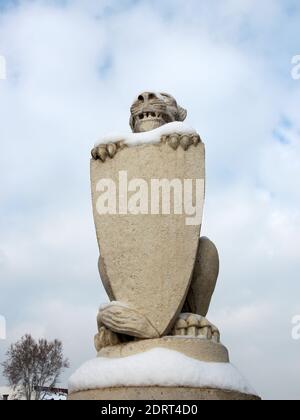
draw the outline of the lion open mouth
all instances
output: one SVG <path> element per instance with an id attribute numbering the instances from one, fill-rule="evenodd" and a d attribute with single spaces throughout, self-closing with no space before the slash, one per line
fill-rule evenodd
<path id="1" fill-rule="evenodd" d="M 167 114 L 150 111 L 146 111 L 148 112 L 143 112 L 139 114 L 138 115 L 135 119 L 142 120 L 158 120 L 165 123 L 170 122 L 170 119 Z"/>

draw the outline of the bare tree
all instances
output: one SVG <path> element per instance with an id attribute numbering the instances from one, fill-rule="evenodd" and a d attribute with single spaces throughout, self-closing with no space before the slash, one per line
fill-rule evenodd
<path id="1" fill-rule="evenodd" d="M 44 399 L 47 393 L 44 388 L 54 388 L 63 369 L 69 367 L 69 361 L 63 357 L 63 347 L 61 342 L 57 340 L 50 342 L 44 339 L 36 341 L 29 335 L 25 335 L 21 340 L 11 346 L 6 355 L 7 359 L 2 365 L 4 369 L 3 374 L 9 381 L 10 386 L 28 400 L 40 400 Z"/>

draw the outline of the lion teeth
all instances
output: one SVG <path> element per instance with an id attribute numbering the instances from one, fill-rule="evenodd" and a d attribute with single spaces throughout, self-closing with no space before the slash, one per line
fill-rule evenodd
<path id="1" fill-rule="evenodd" d="M 155 112 L 145 112 L 140 114 L 136 117 L 140 120 L 149 119 L 151 120 L 154 119 L 158 119 L 163 120 L 163 114 Z"/>

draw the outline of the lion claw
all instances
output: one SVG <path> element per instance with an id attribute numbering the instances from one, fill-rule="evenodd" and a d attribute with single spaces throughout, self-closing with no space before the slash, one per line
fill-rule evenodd
<path id="1" fill-rule="evenodd" d="M 201 144 L 201 140 L 199 135 L 195 134 L 190 135 L 186 134 L 180 135 L 175 133 L 170 135 L 165 135 L 161 137 L 161 143 L 166 144 L 167 144 L 175 151 L 180 147 L 185 151 L 186 151 L 193 145 L 196 147 L 200 142 Z"/>
<path id="2" fill-rule="evenodd" d="M 172 331 L 172 335 L 177 336 L 199 337 L 206 340 L 210 340 L 216 343 L 220 343 L 220 333 L 217 327 L 212 324 L 205 318 L 199 315 L 195 314 L 186 313 L 182 313 L 177 320 Z"/>
<path id="3" fill-rule="evenodd" d="M 92 149 L 91 154 L 93 159 L 102 161 L 104 163 L 107 159 L 108 158 L 113 159 L 115 155 L 116 155 L 118 151 L 122 150 L 127 147 L 124 141 L 119 141 L 115 143 L 103 144 L 97 146 Z"/>

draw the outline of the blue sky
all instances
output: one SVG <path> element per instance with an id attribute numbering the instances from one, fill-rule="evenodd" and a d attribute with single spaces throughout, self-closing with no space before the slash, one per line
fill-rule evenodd
<path id="1" fill-rule="evenodd" d="M 299 358 L 300 343 L 291 339 L 291 318 L 300 312 L 300 249 L 299 245 L 300 225 L 300 119 L 299 114 L 300 82 L 291 77 L 292 57 L 300 54 L 300 6 L 298 1 L 256 0 L 213 0 L 67 1 L 21 1 L 0 1 L 0 54 L 6 58 L 8 79 L 0 82 L 0 128 L 1 132 L 0 177 L 0 312 L 7 319 L 8 339 L 0 342 L 0 361 L 9 343 L 27 332 L 62 339 L 72 366 L 66 376 L 83 362 L 94 355 L 93 338 L 96 328 L 95 318 L 98 306 L 106 300 L 97 271 L 98 252 L 91 211 L 89 176 L 89 152 L 96 139 L 112 131 L 128 131 L 129 108 L 136 93 L 147 89 L 170 91 L 188 111 L 187 122 L 198 130 L 207 146 L 207 194 L 203 232 L 217 243 L 221 258 L 221 275 L 208 318 L 221 328 L 223 341 L 230 349 L 232 360 L 248 378 L 260 394 L 266 398 L 299 398 L 300 363 Z"/>

